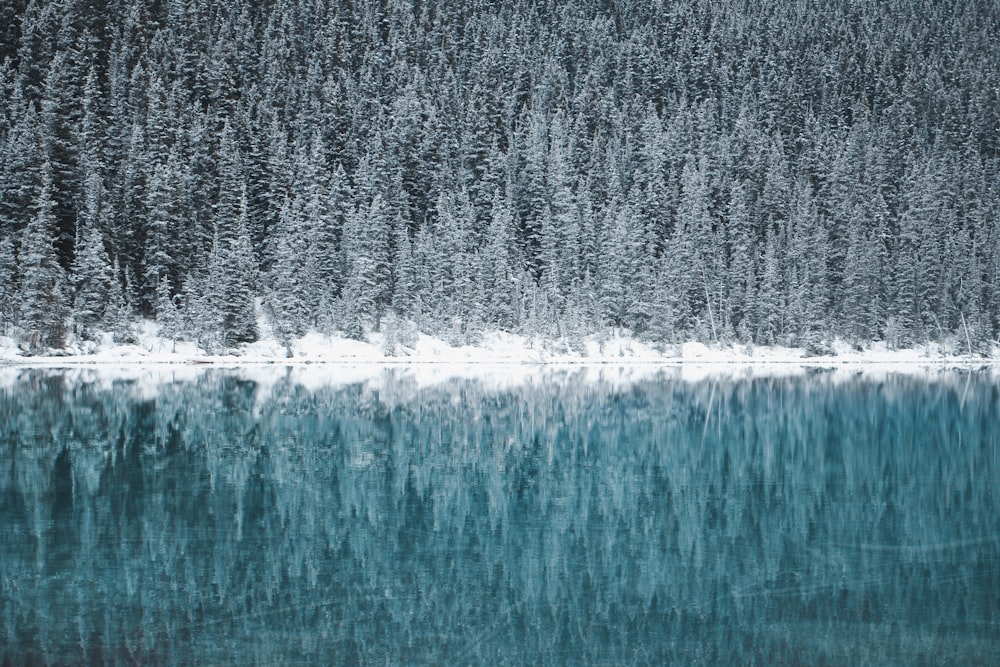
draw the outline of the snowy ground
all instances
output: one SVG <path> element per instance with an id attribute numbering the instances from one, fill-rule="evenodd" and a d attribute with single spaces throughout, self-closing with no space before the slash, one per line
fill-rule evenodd
<path id="1" fill-rule="evenodd" d="M 500 332 L 483 333 L 477 345 L 452 345 L 437 338 L 418 333 L 412 345 L 395 344 L 390 350 L 382 334 L 371 334 L 366 342 L 311 333 L 295 340 L 288 349 L 273 338 L 267 338 L 220 355 L 208 354 L 192 342 L 175 342 L 158 336 L 155 323 L 145 323 L 134 344 L 114 344 L 108 335 L 100 341 L 72 342 L 63 350 L 45 356 L 25 356 L 11 337 L 0 337 L 0 365 L 73 366 L 83 364 L 212 364 L 225 366 L 255 364 L 428 364 L 539 365 L 651 364 L 660 365 L 718 364 L 752 365 L 767 364 L 788 364 L 818 367 L 863 364 L 885 364 L 965 366 L 1000 365 L 1000 345 L 990 357 L 949 354 L 936 344 L 901 350 L 890 350 L 881 342 L 860 351 L 844 342 L 836 342 L 828 356 L 809 356 L 803 348 L 748 346 L 744 345 L 710 346 L 695 342 L 678 345 L 656 346 L 625 336 L 588 337 L 573 349 L 563 341 L 541 341 L 519 335 Z"/>
<path id="2" fill-rule="evenodd" d="M 860 373 L 876 377 L 892 374 L 934 374 L 946 369 L 990 367 L 990 372 L 1000 378 L 1000 347 L 989 358 L 948 355 L 936 344 L 908 350 L 890 350 L 882 343 L 859 351 L 842 342 L 834 345 L 831 356 L 807 356 L 804 350 L 795 348 L 734 346 L 710 347 L 697 342 L 658 348 L 626 336 L 589 337 L 573 350 L 561 342 L 542 343 L 519 335 L 496 332 L 483 335 L 477 345 L 453 345 L 423 334 L 412 336 L 412 345 L 390 345 L 377 333 L 364 342 L 313 333 L 294 341 L 289 349 L 270 337 L 224 355 L 209 355 L 190 342 L 175 342 L 156 336 L 156 324 L 145 323 L 135 344 L 115 345 L 107 336 L 101 344 L 93 342 L 74 343 L 56 356 L 24 356 L 11 338 L 0 338 L 0 386 L 11 383 L 26 367 L 66 368 L 107 377 L 145 379 L 157 384 L 196 376 L 206 368 L 240 368 L 240 372 L 262 382 L 291 381 L 308 387 L 376 381 L 386 368 L 397 368 L 397 374 L 414 379 L 417 386 L 435 385 L 448 379 L 470 377 L 499 387 L 558 376 L 574 382 L 594 380 L 624 384 L 665 372 L 691 382 L 713 377 L 782 376 L 802 374 L 817 368 L 832 369 L 835 376 L 850 377 Z"/>

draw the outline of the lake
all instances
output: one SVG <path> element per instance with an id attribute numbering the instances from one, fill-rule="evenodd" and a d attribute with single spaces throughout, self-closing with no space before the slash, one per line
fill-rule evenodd
<path id="1" fill-rule="evenodd" d="M 949 371 L 876 377 L 822 371 L 795 375 L 686 378 L 673 369 L 622 381 L 583 370 L 542 373 L 506 383 L 468 378 L 425 383 L 404 368 L 302 383 L 293 371 L 187 370 L 183 379 L 115 377 L 99 371 L 9 371 L 0 391 L 0 645 L 3 664 L 326 664 L 339 665 L 1000 664 L 1000 381 L 987 371 Z"/>

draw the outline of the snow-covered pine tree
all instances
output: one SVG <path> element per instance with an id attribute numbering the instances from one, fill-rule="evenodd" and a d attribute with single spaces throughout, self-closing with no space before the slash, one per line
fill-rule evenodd
<path id="1" fill-rule="evenodd" d="M 754 316 L 757 296 L 755 275 L 756 259 L 753 255 L 754 242 L 749 199 L 746 185 L 740 181 L 733 181 L 730 186 L 728 208 L 728 224 L 727 228 L 729 245 L 727 301 L 724 306 L 726 320 L 733 329 L 739 341 L 743 343 L 750 343 L 755 325 Z"/>
<path id="2" fill-rule="evenodd" d="M 550 194 L 549 203 L 544 207 L 541 222 L 541 265 L 543 271 L 541 285 L 547 293 L 547 301 L 553 311 L 550 315 L 559 320 L 564 316 L 570 294 L 578 285 L 581 274 L 579 270 L 582 255 L 580 214 L 574 186 L 573 167 L 568 161 L 569 153 L 565 128 L 565 119 L 561 113 L 557 113 L 550 124 L 550 144 L 548 156 L 547 182 Z"/>
<path id="3" fill-rule="evenodd" d="M 71 263 L 79 204 L 78 197 L 80 190 L 77 147 L 79 143 L 76 134 L 81 111 L 80 106 L 79 86 L 86 77 L 75 75 L 77 63 L 71 47 L 56 52 L 49 66 L 42 92 L 40 122 L 40 129 L 51 181 L 51 219 L 54 248 L 61 266 L 68 267 Z M 63 20 L 67 22 L 72 19 L 64 14 Z"/>
<path id="4" fill-rule="evenodd" d="M 11 238 L 18 234 L 25 224 L 25 215 L 35 204 L 40 183 L 40 167 L 43 162 L 43 151 L 39 129 L 38 115 L 32 103 L 27 103 L 22 107 L 13 107 L 9 111 L 12 126 L 8 134 L 0 139 L 0 220 L 0 235 Z"/>
<path id="5" fill-rule="evenodd" d="M 839 291 L 843 296 L 837 301 L 841 320 L 834 329 L 856 345 L 878 339 L 885 320 L 886 297 L 882 272 L 887 270 L 886 245 L 889 234 L 886 224 L 888 215 L 884 201 L 879 194 L 870 202 L 856 204 L 847 227 L 842 284 Z"/>
<path id="6" fill-rule="evenodd" d="M 102 321 L 108 308 L 108 291 L 111 287 L 112 269 L 106 246 L 105 231 L 109 225 L 109 211 L 110 207 L 104 182 L 105 167 L 102 149 L 104 126 L 100 113 L 101 94 L 93 64 L 88 71 L 86 81 L 83 87 L 82 112 L 77 133 L 80 175 L 83 189 L 77 218 L 71 272 L 73 287 L 73 319 L 83 337 L 89 336 Z"/>
<path id="7" fill-rule="evenodd" d="M 602 252 L 598 258 L 598 300 L 602 317 L 602 324 L 613 327 L 625 326 L 627 305 L 626 282 L 632 262 L 629 241 L 630 231 L 629 222 L 631 210 L 618 199 L 613 199 L 611 205 L 604 212 L 602 240 Z"/>
<path id="8" fill-rule="evenodd" d="M 512 330 L 517 324 L 515 303 L 518 296 L 518 279 L 522 278 L 519 265 L 515 255 L 515 244 L 514 214 L 509 200 L 497 190 L 494 195 L 490 217 L 490 224 L 486 245 L 480 252 L 481 277 L 482 291 L 486 306 L 486 323 L 502 330 Z"/>
<path id="9" fill-rule="evenodd" d="M 410 238 L 406 223 L 398 218 L 393 232 L 396 257 L 393 267 L 393 282 L 395 286 L 392 298 L 392 309 L 397 317 L 410 320 L 414 319 L 419 315 L 421 308 L 419 296 L 418 268 L 414 252 L 413 243 Z"/>
<path id="10" fill-rule="evenodd" d="M 109 292 L 112 280 L 112 267 L 105 247 L 104 238 L 99 227 L 93 219 L 83 219 L 77 237 L 72 277 L 75 290 L 73 304 L 73 316 L 82 337 L 87 338 L 93 333 L 93 329 L 104 319 L 106 311 L 109 307 Z"/>
<path id="11" fill-rule="evenodd" d="M 298 182 L 296 186 L 296 196 L 300 201 L 302 233 L 307 241 L 301 248 L 306 260 L 304 273 L 310 280 L 304 291 L 310 326 L 316 326 L 320 320 L 328 323 L 333 321 L 332 310 L 334 295 L 340 292 L 341 270 L 337 248 L 339 238 L 342 232 L 343 219 L 337 198 L 342 194 L 342 184 L 333 182 L 338 175 L 343 176 L 342 172 L 334 172 L 333 179 L 326 164 L 326 149 L 320 132 L 314 130 L 307 145 L 298 145 L 295 163 Z"/>
<path id="12" fill-rule="evenodd" d="M 286 198 L 282 208 L 280 219 L 273 235 L 274 245 L 271 254 L 273 262 L 269 275 L 269 287 L 264 296 L 266 308 L 275 332 L 282 343 L 288 346 L 293 338 L 300 336 L 306 332 L 310 316 L 304 291 L 309 279 L 305 272 L 306 264 L 305 251 L 309 241 L 303 236 L 300 203 L 299 197 L 293 200 Z"/>
<path id="13" fill-rule="evenodd" d="M 667 182 L 667 149 L 662 122 L 651 101 L 646 107 L 639 132 L 635 163 L 635 173 L 632 185 L 630 199 L 636 204 L 636 211 L 654 244 L 660 246 L 670 231 L 673 209 L 677 206 Z"/>
<path id="14" fill-rule="evenodd" d="M 19 292 L 20 322 L 23 341 L 29 352 L 37 353 L 49 348 L 60 348 L 65 341 L 67 311 L 66 279 L 63 270 L 59 264 L 54 244 L 53 230 L 55 226 L 52 173 L 51 163 L 45 158 L 41 171 L 41 186 L 34 212 L 23 232 L 19 255 L 20 288 Z"/>
<path id="15" fill-rule="evenodd" d="M 781 232 L 768 225 L 766 232 L 766 237 L 760 272 L 758 298 L 756 302 L 756 330 L 754 338 L 755 342 L 767 345 L 784 344 L 784 314 L 786 301 L 781 274 L 782 249 L 781 242 Z"/>
<path id="16" fill-rule="evenodd" d="M 223 344 L 228 347 L 233 347 L 241 343 L 257 341 L 258 335 L 255 307 L 255 298 L 257 287 L 257 269 L 249 229 L 246 189 L 244 185 L 240 197 L 240 212 L 235 224 L 235 233 L 227 235 L 226 246 L 220 254 L 224 268 L 221 272 L 221 283 L 217 285 L 220 295 L 219 305 Z"/>
<path id="17" fill-rule="evenodd" d="M 824 332 L 829 331 L 825 318 L 829 310 L 828 296 L 827 259 L 828 254 L 827 233 L 815 204 L 810 185 L 799 179 L 794 189 L 792 207 L 789 222 L 787 275 L 785 281 L 788 290 L 787 317 L 790 328 L 795 335 L 794 343 L 813 352 L 820 351 Z"/>
<path id="18" fill-rule="evenodd" d="M 342 301 L 342 317 L 341 326 L 344 332 L 351 337 L 360 339 L 364 334 L 377 328 L 387 295 L 391 293 L 391 277 L 389 273 L 389 239 L 391 224 L 381 194 L 376 194 L 369 205 L 361 205 L 349 218 L 344 240 L 345 268 L 345 285 Z"/>
<path id="19" fill-rule="evenodd" d="M 176 160 L 169 159 L 164 163 L 154 165 L 145 189 L 145 239 L 142 263 L 143 268 L 141 293 L 145 303 L 144 310 L 159 316 L 158 306 L 162 305 L 160 282 L 172 275 L 175 262 L 174 237 L 179 231 L 180 221 L 176 191 L 177 179 L 175 168 Z"/>
<path id="20" fill-rule="evenodd" d="M 18 269 L 14 241 L 9 237 L 2 237 L 0 241 L 0 289 L 0 335 L 8 335 L 16 320 L 16 309 L 18 290 Z"/>
<path id="21" fill-rule="evenodd" d="M 113 340 L 118 343 L 129 343 L 134 342 L 135 336 L 132 324 L 133 310 L 129 300 L 129 291 L 124 283 L 125 279 L 117 256 L 114 257 L 112 268 L 112 278 L 108 292 L 107 303 L 104 313 L 103 325 L 112 335 Z"/>
<path id="22" fill-rule="evenodd" d="M 514 193 L 520 230 L 518 242 L 524 249 L 527 268 L 533 273 L 536 279 L 540 276 L 542 269 L 541 249 L 542 237 L 541 220 L 549 199 L 546 186 L 548 139 L 548 123 L 543 111 L 536 107 L 522 117 L 520 131 L 517 136 L 519 149 L 523 160 L 523 165 L 518 171 L 518 179 Z"/>

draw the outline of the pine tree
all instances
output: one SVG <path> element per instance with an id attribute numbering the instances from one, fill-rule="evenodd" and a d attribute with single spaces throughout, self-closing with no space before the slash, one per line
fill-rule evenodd
<path id="1" fill-rule="evenodd" d="M 146 312 L 158 315 L 157 305 L 161 305 L 160 282 L 178 274 L 176 267 L 178 261 L 175 238 L 181 223 L 178 209 L 176 159 L 170 159 L 165 163 L 154 166 L 145 189 L 145 223 L 142 284 L 142 294 Z"/>
<path id="2" fill-rule="evenodd" d="M 26 221 L 26 215 L 33 210 L 38 198 L 38 190 L 41 183 L 40 165 L 45 161 L 37 114 L 32 103 L 27 103 L 24 109 L 13 107 L 9 110 L 14 116 L 13 125 L 7 137 L 0 137 L 0 234 L 9 238 L 19 233 Z"/>
<path id="3" fill-rule="evenodd" d="M 768 225 L 762 261 L 761 274 L 759 281 L 760 286 L 757 303 L 755 342 L 767 345 L 782 344 L 786 342 L 783 338 L 785 331 L 784 321 L 785 297 L 781 273 L 781 258 L 780 234 Z"/>
<path id="4" fill-rule="evenodd" d="M 18 292 L 18 269 L 14 241 L 9 237 L 0 238 L 0 291 L 0 335 L 8 335 L 16 321 L 16 308 Z"/>
<path id="5" fill-rule="evenodd" d="M 145 207 L 146 172 L 149 166 L 145 159 L 144 130 L 140 123 L 136 122 L 129 129 L 129 138 L 127 144 L 127 152 L 122 156 L 114 182 L 112 227 L 110 233 L 112 247 L 119 258 L 122 272 L 126 276 L 137 268 L 141 268 L 144 251 L 143 227 L 147 218 Z M 129 308 L 140 308 L 141 300 L 132 298 L 138 295 L 130 295 Z M 133 289 L 140 287 L 133 279 L 132 283 Z"/>
<path id="6" fill-rule="evenodd" d="M 667 182 L 667 152 L 662 124 L 651 102 L 646 109 L 639 133 L 639 144 L 636 157 L 635 174 L 632 185 L 632 199 L 637 207 L 636 213 L 640 215 L 649 237 L 659 247 L 670 231 L 673 210 L 676 206 L 676 202 L 672 201 L 671 190 Z"/>
<path id="7" fill-rule="evenodd" d="M 568 162 L 568 153 L 563 118 L 558 114 L 551 123 L 548 172 L 546 179 L 551 193 L 550 202 L 543 208 L 541 222 L 541 251 L 542 283 L 554 318 L 562 318 L 566 312 L 567 299 L 572 288 L 578 286 L 580 276 L 579 265 L 582 249 L 580 242 L 580 214 L 574 189 L 572 166 Z"/>
<path id="8" fill-rule="evenodd" d="M 395 238 L 396 258 L 393 268 L 395 288 L 392 297 L 392 309 L 396 316 L 406 319 L 415 319 L 419 313 L 418 278 L 418 268 L 413 246 L 406 224 L 397 224 L 394 233 Z"/>
<path id="9" fill-rule="evenodd" d="M 253 252 L 249 229 L 245 185 L 240 198 L 240 212 L 236 225 L 235 236 L 229 239 L 221 254 L 223 267 L 221 274 L 219 312 L 222 330 L 222 342 L 227 347 L 233 347 L 241 343 L 256 341 L 258 336 L 255 309 L 256 279 L 256 263 Z"/>
<path id="10" fill-rule="evenodd" d="M 112 267 L 105 248 L 103 235 L 97 225 L 89 221 L 83 223 L 78 233 L 72 276 L 75 289 L 73 304 L 73 313 L 75 321 L 81 325 L 81 334 L 86 338 L 90 333 L 92 328 L 102 321 L 109 304 L 108 300 L 112 278 Z"/>
<path id="11" fill-rule="evenodd" d="M 183 296 L 174 294 L 173 285 L 169 275 L 165 275 L 157 281 L 157 289 L 155 297 L 155 303 L 156 321 L 159 328 L 158 332 L 160 336 L 174 340 L 184 337 L 185 333 L 184 318 L 178 307 L 178 301 L 183 301 Z"/>
<path id="12" fill-rule="evenodd" d="M 733 328 L 739 340 L 744 343 L 750 343 L 755 326 L 754 313 L 757 298 L 754 253 L 754 242 L 750 206 L 746 185 L 739 181 L 734 181 L 730 187 L 727 228 L 729 235 L 728 291 L 725 312 L 726 323 Z"/>
<path id="13" fill-rule="evenodd" d="M 301 211 L 296 201 L 286 199 L 282 209 L 282 213 L 273 238 L 277 242 L 273 251 L 273 264 L 270 271 L 270 288 L 265 295 L 266 306 L 276 333 L 283 344 L 290 346 L 291 339 L 302 335 L 307 331 L 310 315 L 308 311 L 305 290 L 312 280 L 306 273 L 307 261 L 302 249 L 308 244 L 302 233 Z"/>
<path id="14" fill-rule="evenodd" d="M 527 267 L 538 279 L 542 269 L 541 251 L 542 239 L 542 217 L 549 200 L 546 183 L 546 174 L 547 154 L 549 142 L 547 121 L 540 109 L 534 109 L 523 122 L 520 147 L 524 161 L 523 168 L 519 170 L 519 180 L 515 191 L 520 232 L 518 242 L 524 249 Z"/>
<path id="15" fill-rule="evenodd" d="M 50 65 L 42 94 L 40 124 L 43 146 L 49 165 L 51 184 L 51 210 L 55 248 L 58 260 L 63 267 L 69 267 L 71 262 L 79 204 L 78 195 L 80 191 L 78 157 L 77 147 L 79 143 L 76 132 L 80 115 L 78 89 L 79 82 L 74 76 L 75 60 L 70 50 L 56 52 Z"/>
<path id="16" fill-rule="evenodd" d="M 711 195 L 704 163 L 696 164 L 694 156 L 689 156 L 682 173 L 681 191 L 674 234 L 670 239 L 668 253 L 674 268 L 675 288 L 681 300 L 674 314 L 682 328 L 694 332 L 700 337 L 718 340 L 718 326 L 715 320 L 720 301 L 719 295 L 713 293 L 714 280 L 718 273 L 713 261 L 719 256 L 711 216 Z"/>
<path id="17" fill-rule="evenodd" d="M 380 315 L 380 303 L 389 280 L 385 273 L 387 266 L 389 224 L 381 195 L 376 194 L 370 205 L 358 209 L 349 219 L 344 248 L 345 253 L 346 279 L 343 300 L 343 311 L 342 328 L 348 336 L 359 339 L 366 333 L 376 329 Z"/>
<path id="18" fill-rule="evenodd" d="M 517 323 L 516 318 L 515 300 L 517 295 L 515 287 L 520 272 L 514 250 L 515 233 L 513 212 L 508 200 L 502 196 L 498 190 L 494 195 L 487 241 L 482 253 L 481 270 L 481 279 L 483 298 L 486 304 L 486 323 L 504 330 L 512 330 Z"/>
<path id="19" fill-rule="evenodd" d="M 19 256 L 19 274 L 21 278 L 19 297 L 20 313 L 20 325 L 27 348 L 33 354 L 48 348 L 60 348 L 64 342 L 67 311 L 67 300 L 65 292 L 65 275 L 59 263 L 54 244 L 53 230 L 55 225 L 52 176 L 50 163 L 45 159 L 42 168 L 42 183 L 34 213 L 23 232 Z"/>
<path id="20" fill-rule="evenodd" d="M 300 182 L 296 189 L 301 202 L 302 223 L 306 228 L 309 244 L 303 249 L 307 258 L 306 274 L 314 278 L 314 283 L 309 286 L 306 306 L 312 314 L 313 325 L 320 320 L 332 321 L 332 305 L 342 288 L 342 271 L 338 247 L 350 201 L 350 195 L 343 170 L 338 168 L 330 178 L 325 162 L 325 146 L 319 132 L 314 132 L 309 145 L 308 154 L 299 155 L 296 162 Z M 304 146 L 299 149 L 304 154 Z"/>
<path id="21" fill-rule="evenodd" d="M 129 291 L 124 283 L 124 278 L 117 255 L 113 261 L 112 272 L 112 278 L 108 294 L 104 317 L 104 327 L 111 332 L 113 340 L 117 343 L 132 343 L 135 338 L 132 326 L 132 309 L 129 299 Z"/>
<path id="22" fill-rule="evenodd" d="M 225 352 L 224 333 L 221 303 L 223 296 L 219 288 L 223 283 L 226 270 L 223 245 L 217 230 L 213 238 L 206 265 L 203 270 L 189 274 L 184 287 L 184 307 L 182 312 L 186 330 L 191 332 L 191 336 L 203 350 L 211 354 L 221 354 Z"/>
<path id="23" fill-rule="evenodd" d="M 785 279 L 788 294 L 787 315 L 789 326 L 796 335 L 796 344 L 805 347 L 811 351 L 819 351 L 823 332 L 827 330 L 824 317 L 828 310 L 828 283 L 826 269 L 828 249 L 826 233 L 813 200 L 811 189 L 808 184 L 798 181 L 795 187 L 789 225 L 787 273 Z"/>
<path id="24" fill-rule="evenodd" d="M 888 213 L 881 195 L 877 195 L 868 207 L 856 203 L 847 231 L 843 281 L 840 291 L 843 297 L 831 299 L 838 307 L 841 321 L 832 328 L 857 345 L 878 339 L 882 334 L 886 321 L 886 291 L 884 273 L 887 269 Z"/>
<path id="25" fill-rule="evenodd" d="M 612 205 L 606 211 L 601 245 L 603 250 L 598 260 L 599 303 L 603 322 L 612 327 L 625 326 L 626 318 L 627 288 L 626 281 L 633 264 L 629 239 L 632 234 L 629 224 L 633 217 L 629 208 L 622 205 L 620 201 L 614 200 Z"/>

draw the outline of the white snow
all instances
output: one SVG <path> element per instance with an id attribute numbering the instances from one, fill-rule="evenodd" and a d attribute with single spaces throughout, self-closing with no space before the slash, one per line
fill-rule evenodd
<path id="1" fill-rule="evenodd" d="M 897 373 L 935 373 L 944 369 L 987 367 L 1000 377 L 1000 345 L 987 358 L 948 354 L 935 344 L 912 349 L 890 350 L 881 342 L 860 351 L 838 340 L 829 356 L 808 356 L 803 349 L 736 345 L 711 346 L 696 342 L 658 347 L 621 334 L 587 337 L 573 348 L 565 341 L 545 342 L 510 333 L 490 332 L 481 335 L 477 345 L 455 345 L 420 333 L 410 347 L 397 346 L 395 355 L 387 355 L 382 334 L 371 334 L 365 342 L 310 332 L 286 347 L 272 337 L 245 345 L 225 355 L 208 354 L 190 342 L 175 342 L 158 336 L 155 323 L 145 322 L 139 329 L 136 344 L 115 344 L 105 335 L 99 343 L 72 341 L 66 349 L 50 356 L 25 356 L 11 337 L 0 338 L 0 388 L 12 386 L 21 370 L 28 367 L 63 368 L 82 376 L 98 373 L 103 383 L 119 379 L 139 380 L 150 386 L 196 377 L 206 368 L 228 368 L 268 386 L 283 380 L 310 389 L 363 382 L 381 387 L 385 368 L 396 368 L 395 378 L 408 378 L 416 389 L 457 378 L 474 378 L 495 389 L 556 376 L 575 382 L 628 383 L 662 373 L 693 382 L 714 378 L 799 375 L 811 368 L 832 368 L 834 378 L 848 378 L 860 373 L 874 377 Z"/>

